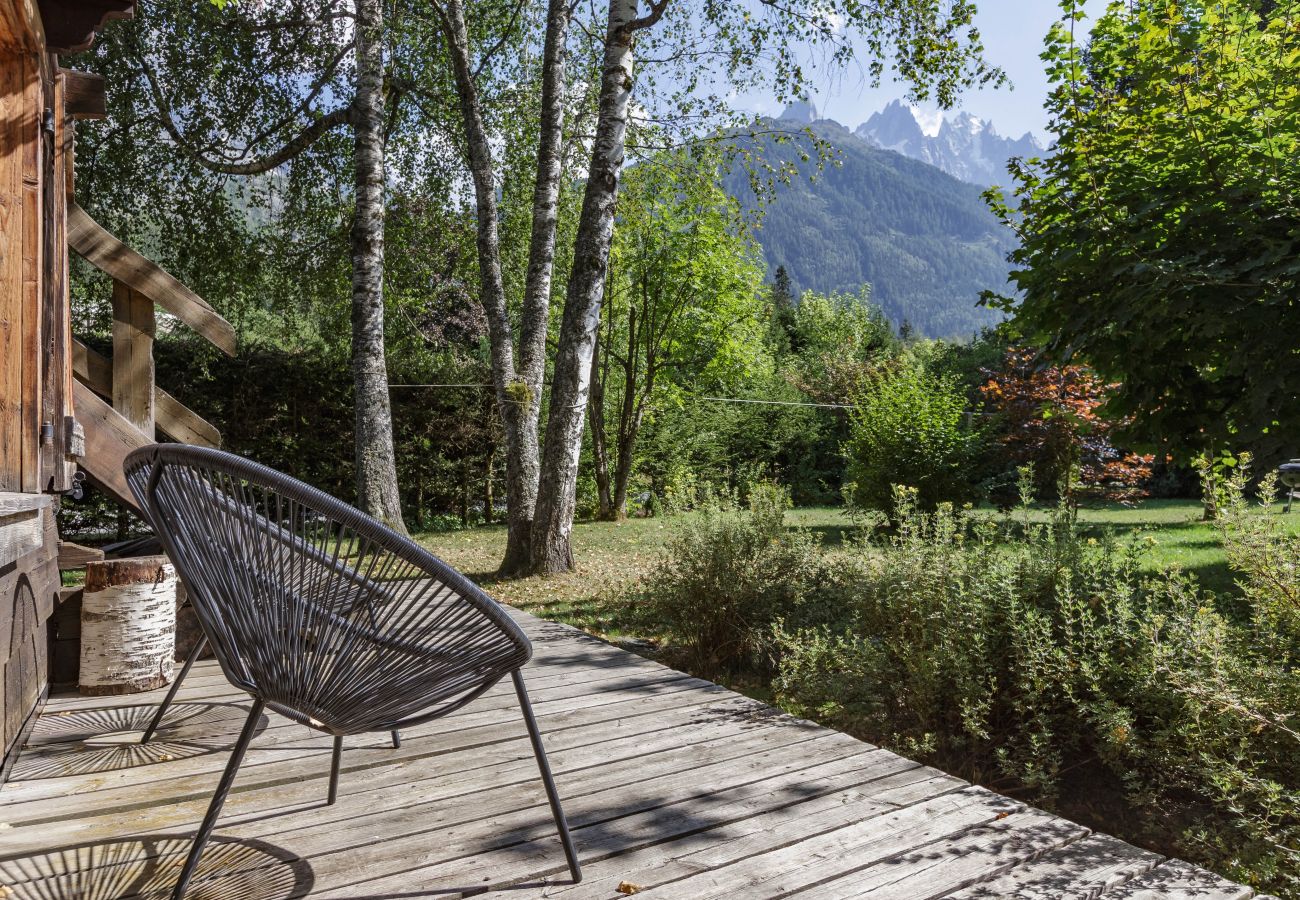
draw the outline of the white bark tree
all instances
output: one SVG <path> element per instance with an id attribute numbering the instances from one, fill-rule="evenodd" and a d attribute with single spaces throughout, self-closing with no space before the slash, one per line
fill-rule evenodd
<path id="1" fill-rule="evenodd" d="M 397 531 L 405 533 L 398 488 L 384 333 L 384 296 L 383 285 L 386 170 L 385 166 L 383 18 L 383 0 L 355 0 L 356 89 L 353 101 L 355 207 L 351 230 L 352 284 L 352 366 L 354 387 L 356 480 L 359 507 Z"/>
<path id="2" fill-rule="evenodd" d="M 888 60 L 919 97 L 932 86 L 941 104 L 949 105 L 962 85 L 1001 80 L 1002 73 L 983 64 L 978 32 L 971 26 L 975 6 L 967 0 L 882 2 L 855 0 L 760 0 L 756 4 L 682 0 L 608 0 L 597 120 L 552 379 L 549 413 L 531 539 L 531 573 L 560 573 L 573 569 L 571 538 L 584 423 L 614 225 L 620 175 L 625 161 L 630 110 L 637 81 L 634 46 L 640 35 L 652 31 L 672 9 L 678 16 L 655 56 L 678 67 L 674 114 L 681 120 L 708 120 L 729 108 L 724 96 L 707 85 L 774 84 L 778 98 L 806 95 L 806 70 L 800 59 L 800 47 L 829 48 L 825 63 L 842 66 L 856 57 L 855 37 L 863 41 L 871 75 L 878 80 Z"/>
<path id="3" fill-rule="evenodd" d="M 211 172 L 249 177 L 273 171 L 303 153 L 336 128 L 349 127 L 353 130 L 354 211 L 351 230 L 352 330 L 351 363 L 354 381 L 356 490 L 358 507 L 404 534 L 397 478 L 384 337 L 383 271 L 386 169 L 385 164 L 385 132 L 384 9 L 382 0 L 354 0 L 351 10 L 344 10 L 331 1 L 293 7 L 286 18 L 262 20 L 250 17 L 237 25 L 248 33 L 292 35 L 297 32 L 322 28 L 343 19 L 352 20 L 352 39 L 340 37 L 321 58 L 319 69 L 291 110 L 268 115 L 272 123 L 247 135 L 243 146 L 231 146 L 231 134 L 193 136 L 178 122 L 167 93 L 152 66 L 149 52 L 137 42 L 134 54 L 148 81 L 159 123 L 183 153 Z M 352 60 L 351 98 L 322 114 L 314 107 L 329 86 L 346 81 L 346 62 Z"/>
<path id="4" fill-rule="evenodd" d="M 530 571 L 538 575 L 573 570 L 571 538 L 585 413 L 590 390 L 592 365 L 613 235 L 618 186 L 624 163 L 628 120 L 634 82 L 634 35 L 656 24 L 671 0 L 654 0 L 646 16 L 638 16 L 639 0 L 609 0 L 597 124 L 577 235 L 553 375 L 541 477 L 533 524 Z"/>
<path id="5" fill-rule="evenodd" d="M 502 575 L 525 573 L 531 560 L 530 543 L 539 472 L 538 427 L 542 398 L 562 167 L 568 31 L 573 11 L 572 0 L 549 0 L 544 32 L 538 138 L 528 267 L 519 320 L 519 349 L 516 363 L 515 324 L 510 312 L 503 276 L 496 166 L 479 85 L 479 74 L 506 45 L 509 34 L 475 60 L 469 37 L 464 3 L 459 0 L 430 0 L 440 25 L 452 67 L 471 178 L 474 188 L 481 301 L 488 320 L 493 382 L 505 436 L 507 503 L 507 547 L 500 569 Z"/>

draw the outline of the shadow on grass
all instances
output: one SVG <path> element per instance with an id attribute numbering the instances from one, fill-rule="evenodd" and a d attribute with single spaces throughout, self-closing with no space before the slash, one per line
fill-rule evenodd
<path id="1" fill-rule="evenodd" d="M 847 522 L 842 525 L 823 524 L 804 526 L 796 524 L 791 526 L 788 530 L 793 531 L 806 531 L 818 537 L 824 546 L 831 547 L 837 547 L 843 545 L 848 539 L 861 532 L 860 528 Z"/>

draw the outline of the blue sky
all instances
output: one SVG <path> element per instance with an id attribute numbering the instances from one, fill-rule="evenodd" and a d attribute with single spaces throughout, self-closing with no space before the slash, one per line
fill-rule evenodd
<path id="1" fill-rule="evenodd" d="M 958 104 L 983 119 L 991 119 L 1002 134 L 1017 137 L 1029 129 L 1042 137 L 1046 130 L 1046 116 L 1041 107 L 1049 87 L 1039 58 L 1043 38 L 1060 13 L 1057 0 L 977 0 L 977 23 L 985 43 L 988 58 L 1007 72 L 1013 87 L 967 93 Z M 836 77 L 814 100 L 821 114 L 853 128 L 890 101 L 903 95 L 904 87 L 884 81 L 880 88 L 871 88 L 857 72 L 851 70 Z M 754 111 L 767 114 L 779 112 L 760 100 L 748 104 Z M 1087 0 L 1086 9 L 1094 15 L 1104 10 L 1105 0 Z"/>

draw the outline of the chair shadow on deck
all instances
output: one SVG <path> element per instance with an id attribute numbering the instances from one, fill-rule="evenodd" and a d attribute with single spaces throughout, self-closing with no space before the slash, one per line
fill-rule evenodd
<path id="1" fill-rule="evenodd" d="M 145 705 L 117 706 L 53 713 L 47 712 L 38 719 L 26 746 L 12 770 L 9 780 L 16 782 L 108 772 L 229 750 L 237 739 L 247 714 L 247 707 L 232 703 L 177 703 L 170 708 L 153 741 L 141 745 L 140 735 L 157 709 L 156 702 Z M 258 734 L 267 727 L 268 718 L 263 715 L 257 726 Z"/>
<path id="2" fill-rule="evenodd" d="M 473 896 L 480 893 L 519 892 L 522 899 L 540 896 L 543 890 L 572 884 L 562 859 L 554 861 L 553 838 L 547 831 L 546 808 L 538 805 L 530 822 L 485 839 L 471 854 L 433 864 L 436 873 L 412 871 L 411 880 L 419 884 L 408 891 L 388 889 L 372 892 L 363 882 L 326 893 L 352 900 L 413 900 L 443 896 Z M 569 823 L 584 866 L 672 841 L 678 855 L 705 851 L 730 837 L 726 828 L 740 819 L 706 795 L 685 799 L 653 793 L 632 796 L 627 802 L 605 803 L 583 811 Z M 774 807 L 791 806 L 826 792 L 792 785 L 780 791 Z M 634 874 L 636 866 L 629 866 L 628 875 Z"/>
<path id="3" fill-rule="evenodd" d="M 0 882 L 10 891 L 3 896 L 16 900 L 164 900 L 169 897 L 192 839 L 187 836 L 147 835 L 136 838 L 104 841 L 0 859 Z M 196 871 L 187 897 L 191 900 L 290 900 L 306 896 L 315 884 L 311 863 L 282 848 L 259 840 L 237 840 L 213 837 Z"/>
<path id="4" fill-rule="evenodd" d="M 676 856 L 703 852 L 740 834 L 749 818 L 762 812 L 778 812 L 812 800 L 843 792 L 852 795 L 852 788 L 829 786 L 817 778 L 806 784 L 790 777 L 769 786 L 749 789 L 745 779 L 730 780 L 720 792 L 702 783 L 683 793 L 643 785 L 633 778 L 625 787 L 601 789 L 600 794 L 622 794 L 595 804 L 584 798 L 579 773 L 568 772 L 560 777 L 570 811 L 570 827 L 584 866 L 671 842 Z M 521 818 L 503 830 L 484 834 L 480 843 L 462 853 L 411 872 L 412 890 L 406 891 L 389 887 L 402 868 L 377 874 L 386 881 L 383 891 L 372 890 L 363 882 L 333 889 L 327 894 L 355 900 L 412 900 L 445 896 L 470 896 L 487 892 L 519 892 L 520 898 L 540 896 L 544 889 L 571 884 L 562 859 L 555 859 L 555 839 L 549 828 L 546 807 L 535 801 Z M 701 710 L 691 723 L 732 722 L 744 728 L 764 726 L 779 717 L 795 730 L 812 731 L 817 726 L 787 717 L 779 711 L 753 700 L 727 709 Z M 441 825 L 424 830 L 419 826 L 404 837 L 432 840 L 447 826 Z M 744 766 L 746 753 L 734 760 L 722 760 L 716 764 Z M 656 777 L 655 782 L 671 781 L 673 772 Z M 760 785 L 765 779 L 760 769 L 752 778 Z M 689 758 L 689 746 L 673 752 Z"/>

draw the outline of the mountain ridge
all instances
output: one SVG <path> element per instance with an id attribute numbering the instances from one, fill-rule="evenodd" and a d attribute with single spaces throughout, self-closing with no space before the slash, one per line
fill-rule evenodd
<path id="1" fill-rule="evenodd" d="M 1031 131 L 1018 138 L 1003 137 L 992 123 L 961 110 L 948 114 L 938 114 L 938 126 L 922 121 L 921 111 L 894 100 L 855 128 L 846 130 L 852 137 L 874 146 L 932 165 L 961 180 L 984 187 L 1008 182 L 1006 162 L 1013 157 L 1030 157 L 1040 155 L 1046 148 Z M 819 117 L 815 105 L 807 101 L 789 104 L 777 120 L 809 126 L 824 122 L 843 128 L 839 123 Z"/>
<path id="2" fill-rule="evenodd" d="M 807 160 L 798 140 L 779 141 L 774 135 L 737 135 L 740 149 L 766 159 L 770 164 L 792 166 L 799 175 L 777 189 L 755 233 L 771 272 L 783 265 L 798 290 L 855 292 L 864 284 L 870 284 L 873 298 L 896 326 L 907 320 L 923 336 L 962 339 L 1000 319 L 998 314 L 977 305 L 982 290 L 1004 289 L 1010 266 L 1006 259 L 1015 237 L 986 207 L 979 186 L 961 180 L 928 163 L 872 145 L 832 120 L 816 118 L 802 124 L 838 150 L 837 162 L 819 170 L 815 160 Z M 759 206 L 745 171 L 731 171 L 724 180 L 728 191 L 749 211 Z M 780 131 L 777 120 L 765 123 Z"/>

